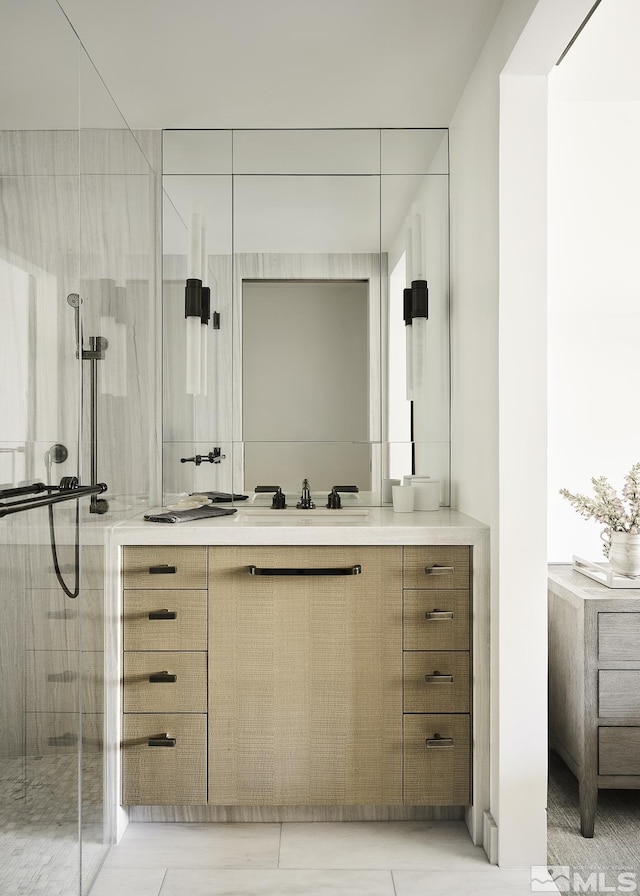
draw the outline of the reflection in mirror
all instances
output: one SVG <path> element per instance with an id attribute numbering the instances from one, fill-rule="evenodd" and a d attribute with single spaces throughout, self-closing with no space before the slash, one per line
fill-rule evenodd
<path id="1" fill-rule="evenodd" d="M 186 269 L 191 211 L 200 207 L 208 233 L 218 233 L 209 244 L 206 267 L 214 295 L 212 307 L 224 308 L 220 332 L 215 335 L 215 374 L 210 375 L 208 396 L 187 397 L 175 376 L 165 391 L 165 493 L 211 489 L 249 493 L 259 484 L 280 484 L 295 493 L 305 475 L 317 491 L 358 480 L 361 503 L 380 503 L 382 480 L 416 473 L 440 479 L 442 504 L 449 501 L 448 139 L 446 130 L 422 129 L 372 130 L 332 131 L 249 131 L 169 132 L 165 133 L 165 190 L 180 237 L 173 239 L 165 276 L 166 362 L 180 372 L 184 365 L 184 336 L 178 272 Z M 415 280 L 428 280 L 429 317 L 414 330 L 422 332 L 424 386 L 417 397 L 407 394 L 404 291 Z M 366 309 L 358 312 L 358 334 L 343 323 L 331 324 L 334 306 L 349 302 L 332 291 L 360 284 L 366 297 Z M 221 444 L 227 460 L 216 468 L 185 468 L 178 459 Z M 323 312 L 303 295 L 302 285 L 328 284 Z M 285 428 L 284 410 L 290 411 L 291 432 Z"/>

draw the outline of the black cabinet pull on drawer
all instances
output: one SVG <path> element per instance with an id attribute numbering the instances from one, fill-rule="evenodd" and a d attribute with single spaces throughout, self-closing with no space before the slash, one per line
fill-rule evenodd
<path id="1" fill-rule="evenodd" d="M 425 674 L 425 681 L 428 683 L 453 683 L 453 675 L 441 673 L 435 670 L 432 674 Z"/>
<path id="2" fill-rule="evenodd" d="M 161 565 L 149 567 L 149 574 L 177 574 L 177 567 L 166 564 Z"/>
<path id="3" fill-rule="evenodd" d="M 248 567 L 249 573 L 254 576 L 341 576 L 360 575 L 362 571 L 361 565 L 357 564 L 350 567 L 314 568 L 259 568 L 254 565 Z"/>
<path id="4" fill-rule="evenodd" d="M 153 737 L 149 737 L 148 742 L 148 747 L 176 747 L 176 739 L 171 737 L 167 737 L 167 732 L 160 735 Z"/>
<path id="5" fill-rule="evenodd" d="M 177 674 L 168 673 L 165 669 L 165 671 L 150 674 L 148 679 L 150 683 L 173 683 L 177 682 Z"/>
<path id="6" fill-rule="evenodd" d="M 454 572 L 454 567 L 450 567 L 440 566 L 435 565 L 430 567 L 425 567 L 425 573 L 428 575 L 452 575 Z"/>
<path id="7" fill-rule="evenodd" d="M 166 609 L 160 609 L 162 610 L 149 611 L 148 616 L 149 620 L 175 620 L 177 617 L 177 612 Z"/>
<path id="8" fill-rule="evenodd" d="M 433 748 L 454 747 L 454 742 L 453 738 L 444 738 L 438 734 L 434 734 L 433 738 L 427 738 L 425 742 L 428 749 Z"/>
<path id="9" fill-rule="evenodd" d="M 434 608 L 434 610 L 425 612 L 425 618 L 430 621 L 434 621 L 451 620 L 454 618 L 454 612 L 452 611 L 439 610 Z"/>

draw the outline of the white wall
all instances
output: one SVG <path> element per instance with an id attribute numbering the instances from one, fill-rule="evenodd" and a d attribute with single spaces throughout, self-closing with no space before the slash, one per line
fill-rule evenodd
<path id="1" fill-rule="evenodd" d="M 608 0 L 599 7 L 571 51 L 549 80 L 549 560 L 570 562 L 573 554 L 592 560 L 603 560 L 599 524 L 582 519 L 558 493 L 559 487 L 592 495 L 591 476 L 607 475 L 618 488 L 633 463 L 640 461 L 640 417 L 635 411 L 635 391 L 640 375 L 640 356 L 637 345 L 640 322 L 640 285 L 636 261 L 640 240 L 640 60 L 637 51 L 637 36 L 640 32 L 640 7 L 636 0 Z"/>
<path id="2" fill-rule="evenodd" d="M 546 75 L 590 7 L 589 1 L 559 6 L 554 0 L 507 0 L 451 123 L 452 305 L 452 481 L 454 506 L 492 525 L 492 708 L 491 807 L 497 830 L 498 862 L 506 867 L 546 863 L 546 455 L 546 325 Z"/>

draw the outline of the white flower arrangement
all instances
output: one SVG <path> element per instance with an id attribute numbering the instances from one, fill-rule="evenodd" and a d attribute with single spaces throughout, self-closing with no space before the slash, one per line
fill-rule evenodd
<path id="1" fill-rule="evenodd" d="M 609 556 L 609 543 L 612 532 L 640 533 L 640 463 L 635 463 L 625 478 L 622 493 L 622 500 L 618 495 L 605 476 L 591 478 L 596 498 L 590 498 L 581 494 L 572 494 L 566 489 L 560 489 L 560 494 L 567 499 L 580 515 L 587 519 L 593 519 L 606 525 L 603 534 L 605 557 Z"/>

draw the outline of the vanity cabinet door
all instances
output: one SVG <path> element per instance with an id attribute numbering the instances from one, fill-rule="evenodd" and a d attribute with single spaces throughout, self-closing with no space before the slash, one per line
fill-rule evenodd
<path id="1" fill-rule="evenodd" d="M 402 549 L 397 547 L 214 547 L 209 549 L 209 802 L 221 805 L 391 805 L 402 803 Z"/>

